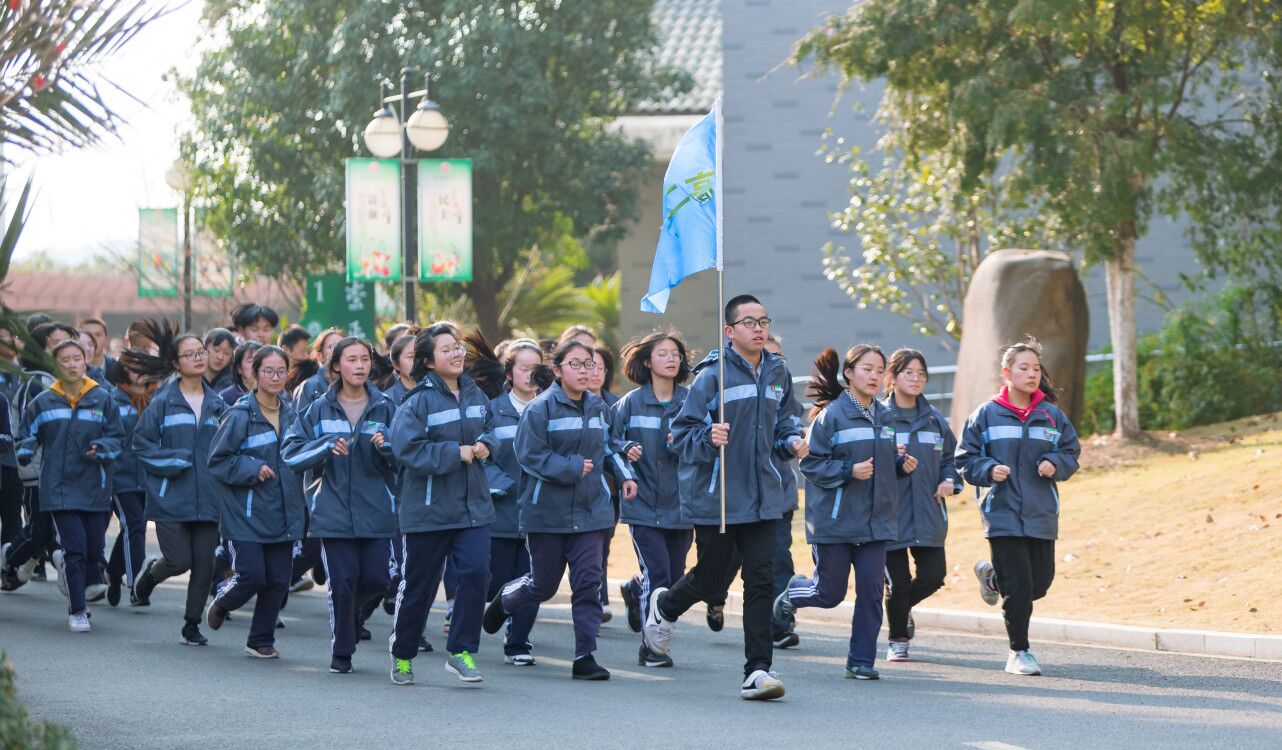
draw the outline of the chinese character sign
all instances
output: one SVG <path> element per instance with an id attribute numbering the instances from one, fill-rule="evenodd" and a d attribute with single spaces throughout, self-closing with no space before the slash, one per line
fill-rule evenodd
<path id="1" fill-rule="evenodd" d="M 138 297 L 150 297 L 177 296 L 178 292 L 181 258 L 181 249 L 178 237 L 178 210 L 173 208 L 163 209 L 139 208 Z"/>
<path id="2" fill-rule="evenodd" d="M 347 281 L 343 274 L 308 275 L 306 283 L 306 301 L 302 316 L 301 324 L 315 336 L 325 329 L 332 327 L 346 330 L 349 335 L 367 339 L 375 334 L 375 292 L 373 283 Z"/>
<path id="3" fill-rule="evenodd" d="M 401 258 L 400 163 L 393 159 L 350 158 L 346 160 L 346 207 L 347 279 L 351 281 L 399 281 L 401 277 Z"/>
<path id="4" fill-rule="evenodd" d="M 419 280 L 424 282 L 472 281 L 472 162 L 467 159 L 451 159 L 445 160 L 423 159 L 418 163 L 418 190 L 419 230 L 418 234 Z"/>
<path id="5" fill-rule="evenodd" d="M 196 209 L 192 237 L 193 294 L 197 296 L 216 297 L 232 297 L 234 276 L 232 259 L 224 243 L 217 238 L 207 226 L 207 211 L 203 209 Z"/>

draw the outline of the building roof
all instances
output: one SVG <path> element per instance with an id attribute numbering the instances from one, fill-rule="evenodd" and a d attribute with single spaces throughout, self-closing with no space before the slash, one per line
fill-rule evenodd
<path id="1" fill-rule="evenodd" d="M 652 15 L 658 29 L 660 44 L 658 63 L 688 72 L 694 78 L 694 86 L 686 93 L 665 101 L 641 103 L 637 108 L 638 114 L 695 114 L 709 111 L 722 90 L 722 29 L 721 0 L 656 0 Z"/>

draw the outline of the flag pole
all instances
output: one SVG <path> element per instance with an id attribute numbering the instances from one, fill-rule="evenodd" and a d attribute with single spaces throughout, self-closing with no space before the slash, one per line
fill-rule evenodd
<path id="1" fill-rule="evenodd" d="M 718 294 L 717 310 L 714 315 L 718 322 L 717 336 L 714 340 L 719 348 L 718 357 L 718 423 L 725 423 L 725 406 L 724 391 L 725 369 L 724 333 L 721 320 L 725 304 L 724 293 L 724 232 L 723 153 L 723 122 L 722 101 L 719 96 L 714 102 L 715 112 L 715 164 L 714 193 L 716 204 L 716 266 Z M 719 452 L 720 524 L 720 533 L 724 534 L 726 530 L 726 446 L 722 445 Z"/>

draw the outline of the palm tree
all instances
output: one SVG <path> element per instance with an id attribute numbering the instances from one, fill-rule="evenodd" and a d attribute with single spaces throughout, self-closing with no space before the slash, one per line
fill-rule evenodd
<path id="1" fill-rule="evenodd" d="M 168 7 L 140 0 L 5 0 L 0 9 L 0 160 L 0 206 L 6 206 L 6 178 L 3 171 L 13 150 L 37 155 L 67 148 L 82 148 L 118 134 L 122 119 L 105 101 L 101 87 L 127 93 L 96 75 L 94 68 L 132 40 L 148 23 L 169 12 Z M 1 292 L 29 210 L 31 180 L 27 181 L 13 206 L 0 241 L 0 290 Z M 21 341 L 29 355 L 41 355 L 18 316 L 0 302 L 0 328 Z"/>

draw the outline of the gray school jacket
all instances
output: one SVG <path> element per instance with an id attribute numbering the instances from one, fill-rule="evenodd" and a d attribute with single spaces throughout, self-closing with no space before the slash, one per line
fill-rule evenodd
<path id="1" fill-rule="evenodd" d="M 527 406 L 518 424 L 513 448 L 518 462 L 527 476 L 521 487 L 519 507 L 521 531 L 525 533 L 579 533 L 610 528 L 615 525 L 614 510 L 604 473 L 607 465 L 619 483 L 634 478 L 625 460 L 615 452 L 610 438 L 607 407 L 601 397 L 585 392 L 582 409 L 569 398 L 556 382 Z M 593 469 L 586 475 L 582 475 L 585 459 L 593 461 Z"/>
<path id="2" fill-rule="evenodd" d="M 672 399 L 665 406 L 658 401 L 651 386 L 647 384 L 629 392 L 611 407 L 611 430 L 624 458 L 633 445 L 641 445 L 643 452 L 640 461 L 630 464 L 639 487 L 635 499 L 621 501 L 621 520 L 627 524 L 669 529 L 690 529 L 693 525 L 684 517 L 678 483 L 678 454 L 671 439 L 672 423 L 678 414 L 689 391 L 683 386 L 675 385 Z"/>
<path id="3" fill-rule="evenodd" d="M 484 442 L 492 453 L 498 447 L 488 434 L 493 423 L 489 400 L 467 374 L 459 376 L 460 397 L 456 399 L 438 375 L 430 372 L 407 395 L 394 417 L 391 430 L 392 448 L 399 467 L 397 496 L 400 528 L 403 534 L 475 527 L 493 524 L 495 513 L 482 461 L 462 462 L 459 446 Z"/>
<path id="4" fill-rule="evenodd" d="M 106 391 L 95 384 L 73 407 L 65 396 L 51 388 L 42 391 L 28 402 L 22 414 L 16 458 L 20 466 L 30 464 L 38 449 L 43 453 L 39 476 L 40 510 L 45 512 L 62 511 L 106 512 L 110 510 L 112 490 L 111 474 L 112 462 L 120 455 L 124 435 L 116 406 Z M 85 454 L 92 448 L 97 448 L 94 459 Z"/>
<path id="5" fill-rule="evenodd" d="M 297 416 L 286 432 L 281 450 L 285 463 L 295 472 L 315 472 L 316 483 L 307 487 L 310 518 L 307 534 L 309 538 L 376 539 L 393 537 L 397 530 L 396 503 L 394 493 L 396 472 L 390 437 L 395 408 L 390 400 L 371 384 L 365 384 L 368 402 L 354 429 L 337 397 L 342 384 L 338 382 Z M 346 457 L 331 453 L 338 438 L 345 438 L 349 453 Z M 382 449 L 374 446 L 373 437 L 382 433 L 384 440 Z"/>
<path id="6" fill-rule="evenodd" d="M 823 409 L 812 424 L 808 435 L 809 455 L 800 461 L 800 469 L 807 482 L 805 511 L 807 540 L 812 544 L 838 543 L 859 544 L 877 541 L 894 542 L 899 537 L 898 518 L 899 493 L 898 486 L 897 433 L 889 418 L 889 409 L 874 399 L 872 403 L 876 424 L 870 423 L 846 393 Z M 853 466 L 868 459 L 874 459 L 874 472 L 869 480 L 856 480 L 852 474 Z"/>
<path id="7" fill-rule="evenodd" d="M 181 392 L 178 379 L 173 379 L 157 389 L 139 419 L 132 438 L 134 454 L 143 470 L 147 493 L 146 519 L 160 522 L 219 522 L 223 489 L 207 465 L 214 439 L 223 416 L 229 408 L 209 385 L 202 382 L 204 392 L 201 415 L 195 415 Z"/>
<path id="8" fill-rule="evenodd" d="M 294 541 L 302 538 L 306 511 L 301 479 L 285 464 L 280 451 L 280 438 L 272 424 L 261 413 L 255 393 L 251 391 L 240 398 L 227 412 L 215 436 L 208 462 L 210 471 L 224 486 L 220 519 L 221 536 L 230 540 L 263 543 Z M 295 420 L 296 414 L 289 402 L 280 398 L 280 422 L 283 429 Z M 260 466 L 266 464 L 276 475 L 265 481 L 259 481 Z"/>
<path id="9" fill-rule="evenodd" d="M 501 538 L 521 538 L 518 502 L 524 475 L 517 460 L 513 447 L 520 418 L 511 400 L 509 392 L 503 392 L 490 401 L 493 418 L 490 434 L 497 447 L 485 463 L 484 467 L 495 512 L 495 520 L 491 528 L 491 536 Z"/>
<path id="10" fill-rule="evenodd" d="M 908 453 L 918 460 L 918 466 L 913 473 L 899 476 L 899 539 L 888 549 L 901 549 L 914 546 L 944 547 L 948 528 L 948 513 L 945 501 L 937 501 L 933 495 L 941 482 L 950 481 L 953 486 L 952 495 L 961 492 L 963 483 L 954 463 L 956 440 L 944 416 L 922 396 L 918 396 L 915 407 L 907 410 L 899 409 L 892 396 L 882 402 L 889 408 L 891 424 L 895 427 L 898 444 L 907 445 Z"/>
<path id="11" fill-rule="evenodd" d="M 986 537 L 1030 537 L 1054 541 L 1058 533 L 1059 498 L 1057 483 L 1070 479 L 1079 467 L 1080 444 L 1074 427 L 1059 407 L 1046 402 L 1040 403 L 1025 423 L 1017 415 L 993 400 L 982 405 L 968 418 L 955 454 L 957 465 L 965 481 L 976 487 L 988 488 L 979 505 Z M 1006 481 L 994 484 L 991 474 L 996 465 L 1010 466 L 1011 473 Z M 1040 477 L 1036 470 L 1042 460 L 1049 460 L 1057 469 L 1051 479 Z"/>
<path id="12" fill-rule="evenodd" d="M 750 365 L 728 343 L 722 351 L 726 357 L 725 410 L 726 420 L 731 426 L 727 453 L 726 522 L 732 524 L 778 519 L 789 509 L 784 478 L 772 459 L 772 455 L 786 461 L 792 457 L 790 441 L 800 435 L 800 427 L 790 416 L 793 389 L 791 374 L 781 358 L 763 350 L 759 376 L 754 374 Z M 711 442 L 710 427 L 718 414 L 718 357 L 722 352 L 714 351 L 695 367 L 696 377 L 673 425 L 674 444 L 679 454 L 678 478 L 685 519 L 696 525 L 712 525 L 720 522 L 720 452 Z"/>

